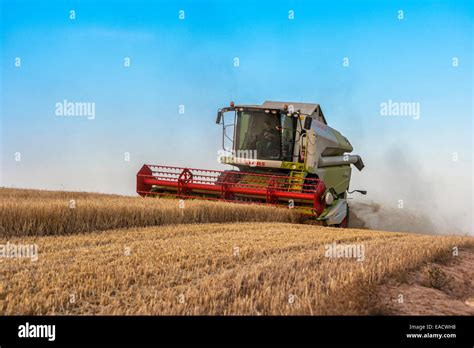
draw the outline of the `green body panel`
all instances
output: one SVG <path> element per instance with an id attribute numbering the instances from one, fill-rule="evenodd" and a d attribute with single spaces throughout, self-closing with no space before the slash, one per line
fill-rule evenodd
<path id="1" fill-rule="evenodd" d="M 319 178 L 323 180 L 327 188 L 331 188 L 335 190 L 337 194 L 341 194 L 348 190 L 350 181 L 351 173 L 351 169 L 350 165 L 341 165 L 332 167 L 318 168 L 315 172 Z"/>
<path id="2" fill-rule="evenodd" d="M 342 155 L 346 152 L 350 152 L 349 153 L 353 151 L 353 147 L 352 146 L 346 138 L 338 131 L 334 129 L 330 129 L 330 131 L 337 141 L 337 151 L 333 151 L 336 149 L 332 149 L 333 154 L 338 154 Z"/>

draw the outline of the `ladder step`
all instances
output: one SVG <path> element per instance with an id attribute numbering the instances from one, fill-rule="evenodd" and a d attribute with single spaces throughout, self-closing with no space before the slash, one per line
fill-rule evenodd
<path id="1" fill-rule="evenodd" d="M 292 171 L 289 176 L 288 183 L 288 191 L 301 191 L 303 187 L 305 174 L 304 172 Z"/>

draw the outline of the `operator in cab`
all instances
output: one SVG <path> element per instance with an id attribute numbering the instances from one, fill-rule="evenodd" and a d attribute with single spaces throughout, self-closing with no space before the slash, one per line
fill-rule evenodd
<path id="1" fill-rule="evenodd" d="M 269 120 L 265 120 L 263 129 L 257 141 L 257 155 L 259 158 L 274 159 L 279 159 L 280 151 L 280 134 L 276 127 L 272 126 L 271 122 Z"/>

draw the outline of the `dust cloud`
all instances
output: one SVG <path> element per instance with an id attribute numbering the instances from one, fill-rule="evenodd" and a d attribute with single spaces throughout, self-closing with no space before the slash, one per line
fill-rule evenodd
<path id="1" fill-rule="evenodd" d="M 419 233 L 430 234 L 440 234 L 444 232 L 438 229 L 432 222 L 430 218 L 418 212 L 411 212 L 404 210 L 389 207 L 385 207 L 380 204 L 373 202 L 351 202 L 350 206 L 349 227 L 376 230 Z"/>
<path id="2" fill-rule="evenodd" d="M 393 146 L 387 150 L 381 152 L 376 156 L 365 159 L 366 168 L 357 176 L 354 187 L 369 191 L 366 197 L 349 195 L 349 203 L 350 209 L 349 226 L 355 228 L 362 228 L 378 230 L 449 235 L 453 234 L 462 235 L 472 235 L 472 182 L 469 168 L 455 168 L 449 163 L 437 163 L 428 158 L 415 153 L 402 150 L 399 146 Z M 401 200 L 403 207 L 397 207 Z"/>

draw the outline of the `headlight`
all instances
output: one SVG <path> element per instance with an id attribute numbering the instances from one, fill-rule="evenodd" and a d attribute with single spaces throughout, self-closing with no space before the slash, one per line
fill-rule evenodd
<path id="1" fill-rule="evenodd" d="M 334 197 L 331 192 L 327 192 L 325 196 L 325 201 L 327 205 L 331 205 L 334 201 Z"/>

